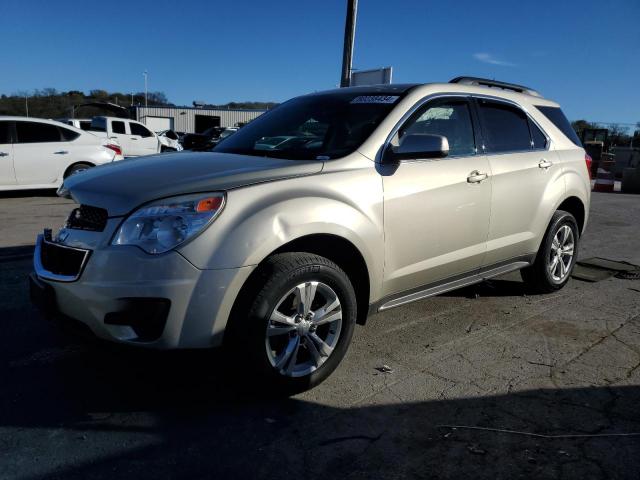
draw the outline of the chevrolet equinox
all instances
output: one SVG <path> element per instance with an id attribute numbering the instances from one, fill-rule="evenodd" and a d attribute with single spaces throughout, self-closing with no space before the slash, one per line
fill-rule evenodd
<path id="1" fill-rule="evenodd" d="M 301 96 L 281 104 L 219 143 L 211 152 L 168 154 L 110 163 L 67 178 L 58 193 L 78 202 L 61 231 L 46 230 L 37 239 L 30 288 L 32 300 L 52 316 L 76 320 L 100 338 L 128 344 L 165 349 L 225 346 L 231 365 L 242 365 L 243 383 L 266 385 L 273 391 L 295 392 L 316 386 L 337 367 L 347 350 L 356 324 L 364 324 L 369 315 L 518 269 L 529 289 L 552 293 L 568 282 L 588 216 L 590 196 L 589 159 L 559 106 L 527 87 L 472 77 L 460 77 L 443 84 L 353 87 Z"/>

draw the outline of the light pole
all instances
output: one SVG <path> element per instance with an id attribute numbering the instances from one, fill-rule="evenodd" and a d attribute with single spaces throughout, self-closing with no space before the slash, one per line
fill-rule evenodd
<path id="1" fill-rule="evenodd" d="M 347 9 L 345 25 L 342 68 L 341 80 L 340 87 L 346 87 L 350 86 L 351 78 L 352 62 L 354 43 L 357 9 L 357 0 L 347 0 Z"/>
<path id="2" fill-rule="evenodd" d="M 143 73 L 144 77 L 145 87 L 145 107 L 149 106 L 148 105 L 148 72 L 146 69 Z"/>

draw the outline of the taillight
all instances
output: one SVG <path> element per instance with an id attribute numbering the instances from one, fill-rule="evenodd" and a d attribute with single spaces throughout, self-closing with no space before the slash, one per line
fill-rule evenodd
<path id="1" fill-rule="evenodd" d="M 585 160 L 588 172 L 590 178 L 591 180 L 592 174 L 592 170 L 591 172 L 592 164 L 592 159 L 589 155 L 585 153 Z"/>
<path id="2" fill-rule="evenodd" d="M 115 155 L 122 155 L 122 150 L 120 146 L 112 144 L 105 144 L 104 146 L 112 150 L 117 154 Z"/>

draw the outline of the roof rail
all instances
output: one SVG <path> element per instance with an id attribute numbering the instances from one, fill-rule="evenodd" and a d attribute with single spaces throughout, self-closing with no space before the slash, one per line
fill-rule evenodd
<path id="1" fill-rule="evenodd" d="M 513 91 L 534 96 L 541 97 L 540 93 L 528 87 L 516 84 L 509 83 L 488 79 L 477 77 L 460 76 L 452 79 L 449 83 L 454 83 L 470 85 L 476 85 Z"/>

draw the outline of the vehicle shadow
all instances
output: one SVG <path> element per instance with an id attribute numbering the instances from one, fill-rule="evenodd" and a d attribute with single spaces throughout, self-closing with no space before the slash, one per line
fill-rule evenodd
<path id="1" fill-rule="evenodd" d="M 640 469 L 640 421 L 636 407 L 640 397 L 639 386 L 601 388 L 537 389 L 506 395 L 413 402 L 397 402 L 338 408 L 296 398 L 267 400 L 238 395 L 224 377 L 225 366 L 216 354 L 185 352 L 162 354 L 76 346 L 63 360 L 12 361 L 10 371 L 3 375 L 1 426 L 11 460 L 5 463 L 3 478 L 110 478 L 117 471 L 136 478 L 299 478 L 632 478 Z M 38 453 L 37 461 L 27 457 L 34 448 Z"/>
<path id="2" fill-rule="evenodd" d="M 291 398 L 271 398 L 267 395 L 245 393 L 237 388 L 239 380 L 220 351 L 188 351 L 162 352 L 124 348 L 69 336 L 43 318 L 29 305 L 24 281 L 29 262 L 21 259 L 3 269 L 0 306 L 0 478 L 9 479 L 166 478 L 425 478 L 577 478 L 636 478 L 640 467 L 640 387 L 636 385 L 545 389 L 537 388 L 499 395 L 443 397 L 429 374 L 419 374 L 414 380 L 417 392 L 411 394 L 424 401 L 401 401 L 394 393 L 393 376 L 386 390 L 345 407 L 340 406 L 352 385 L 336 386 L 319 403 L 316 392 Z M 499 289 L 517 288 L 500 282 Z"/>
<path id="3" fill-rule="evenodd" d="M 18 198 L 41 197 L 57 197 L 56 189 L 31 189 L 27 190 L 20 190 L 4 191 L 0 191 L 0 199 L 5 198 Z"/>
<path id="4" fill-rule="evenodd" d="M 496 278 L 455 290 L 441 294 L 442 296 L 451 297 L 467 298 L 484 297 L 502 297 L 513 296 L 536 295 L 522 281 L 516 280 Z"/>

